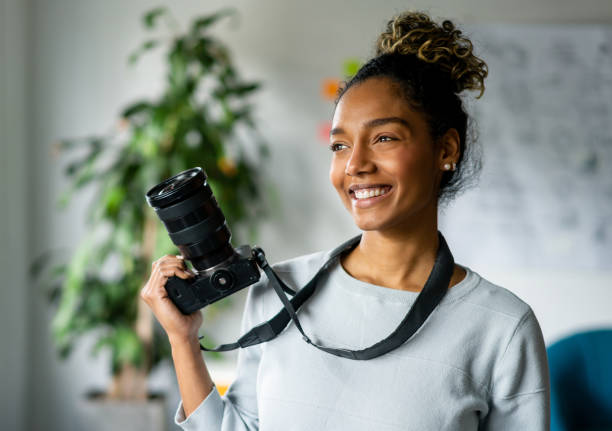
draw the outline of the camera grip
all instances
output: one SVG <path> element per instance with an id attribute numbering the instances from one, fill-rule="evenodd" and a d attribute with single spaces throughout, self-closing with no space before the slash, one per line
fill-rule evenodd
<path id="1" fill-rule="evenodd" d="M 198 299 L 195 294 L 194 290 L 192 286 L 195 281 L 194 279 L 182 279 L 176 276 L 173 276 L 169 278 L 164 286 L 171 300 L 183 314 L 187 315 L 192 313 L 200 308 Z"/>

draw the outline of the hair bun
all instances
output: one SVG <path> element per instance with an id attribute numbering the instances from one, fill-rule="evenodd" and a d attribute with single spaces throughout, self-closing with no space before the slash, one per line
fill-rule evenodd
<path id="1" fill-rule="evenodd" d="M 451 81 L 453 81 L 456 94 L 466 90 L 472 90 L 479 91 L 478 99 L 485 92 L 484 80 L 488 73 L 488 69 L 485 62 L 473 54 L 473 46 L 470 40 L 462 36 L 462 32 L 455 28 L 454 24 L 448 20 L 443 21 L 441 26 L 434 22 L 427 14 L 420 12 L 405 12 L 388 21 L 386 30 L 378 37 L 376 55 L 392 54 L 415 55 L 420 59 L 428 63 L 437 65 L 440 69 L 449 73 Z"/>

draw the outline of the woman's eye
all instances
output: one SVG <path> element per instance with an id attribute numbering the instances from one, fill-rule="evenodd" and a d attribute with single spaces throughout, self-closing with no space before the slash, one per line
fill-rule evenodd
<path id="1" fill-rule="evenodd" d="M 395 138 L 393 138 L 389 136 L 384 135 L 379 137 L 378 138 L 377 140 L 381 142 L 386 142 L 391 141 Z"/>
<path id="2" fill-rule="evenodd" d="M 332 152 L 335 152 L 340 150 L 347 146 L 346 145 L 338 143 L 334 143 L 329 146 L 329 147 Z"/>

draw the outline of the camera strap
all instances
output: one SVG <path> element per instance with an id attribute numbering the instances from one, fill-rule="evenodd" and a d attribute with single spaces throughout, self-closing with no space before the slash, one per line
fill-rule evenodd
<path id="1" fill-rule="evenodd" d="M 352 250 L 360 241 L 361 235 L 355 237 L 342 244 L 331 252 L 327 260 L 308 283 L 294 294 L 289 300 L 284 292 L 293 292 L 290 288 L 280 279 L 267 262 L 263 252 L 259 247 L 253 250 L 256 261 L 268 278 L 270 284 L 274 289 L 283 304 L 283 309 L 269 320 L 254 327 L 246 333 L 235 343 L 225 344 L 213 349 L 207 348 L 200 344 L 201 350 L 219 352 L 233 350 L 240 347 L 244 348 L 272 340 L 282 332 L 292 320 L 306 342 L 321 350 L 334 355 L 355 360 L 366 360 L 375 358 L 396 349 L 408 340 L 424 323 L 447 292 L 454 267 L 454 259 L 442 234 L 438 231 L 439 245 L 434 265 L 425 285 L 402 321 L 396 329 L 387 337 L 371 346 L 361 350 L 351 350 L 320 345 L 312 341 L 303 330 L 296 312 L 314 293 L 321 277 L 330 267 L 336 263 L 342 253 Z"/>

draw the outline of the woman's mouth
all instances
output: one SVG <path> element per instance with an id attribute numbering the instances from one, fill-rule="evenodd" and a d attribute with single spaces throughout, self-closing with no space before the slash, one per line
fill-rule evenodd
<path id="1" fill-rule="evenodd" d="M 361 187 L 350 190 L 349 191 L 350 198 L 353 206 L 359 208 L 367 208 L 374 205 L 386 197 L 392 191 L 392 187 L 388 185 L 377 185 L 370 187 Z"/>

